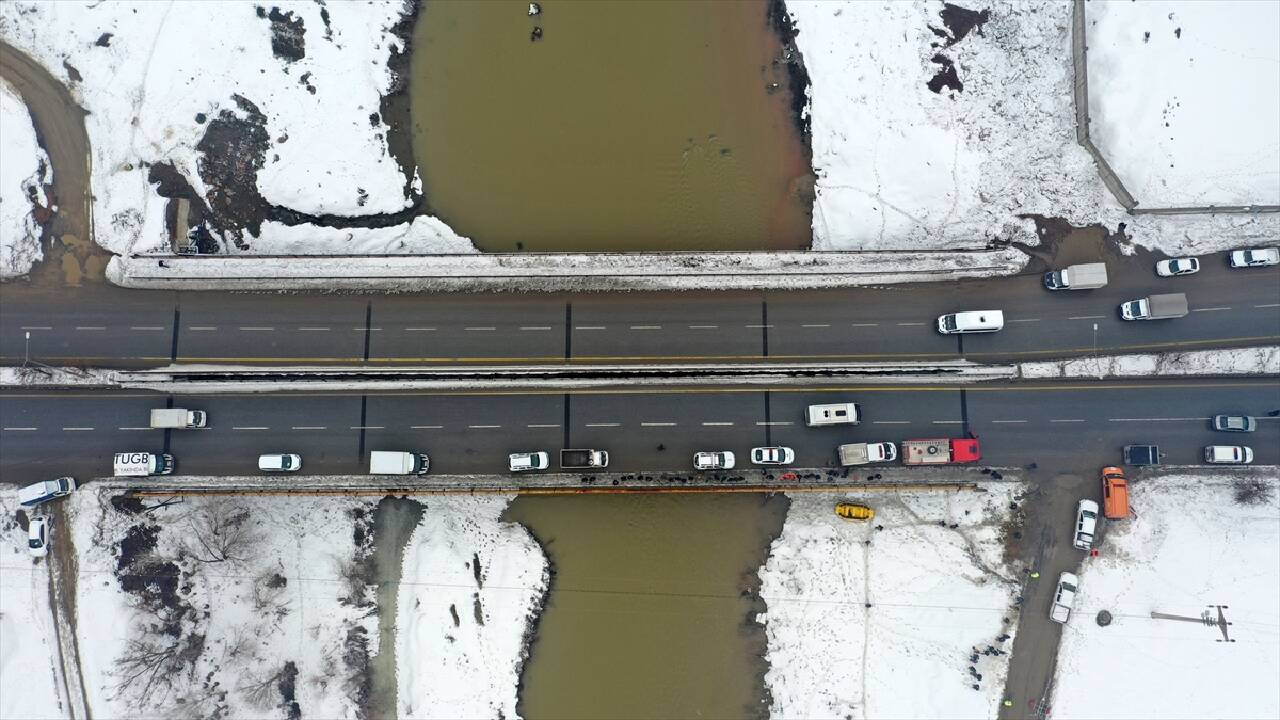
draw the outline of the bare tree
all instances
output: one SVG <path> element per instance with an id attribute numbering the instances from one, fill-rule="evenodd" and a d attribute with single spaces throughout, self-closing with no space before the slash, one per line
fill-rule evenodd
<path id="1" fill-rule="evenodd" d="M 230 498 L 215 498 L 199 505 L 187 518 L 191 532 L 186 543 L 187 550 L 195 559 L 205 563 L 233 562 L 238 563 L 249 560 L 259 544 L 262 535 L 249 521 L 249 509 L 237 504 Z"/>
<path id="2" fill-rule="evenodd" d="M 283 676 L 283 671 L 278 671 L 263 677 L 248 677 L 245 684 L 238 688 L 244 698 L 251 706 L 261 709 L 267 709 L 278 705 L 278 685 Z"/>
<path id="3" fill-rule="evenodd" d="M 190 648 L 180 640 L 161 637 L 148 637 L 140 640 L 132 639 L 127 642 L 126 650 L 117 660 L 115 674 L 118 679 L 116 689 L 118 695 L 133 694 L 133 706 L 140 709 L 146 706 L 162 704 L 172 692 L 188 661 Z"/>

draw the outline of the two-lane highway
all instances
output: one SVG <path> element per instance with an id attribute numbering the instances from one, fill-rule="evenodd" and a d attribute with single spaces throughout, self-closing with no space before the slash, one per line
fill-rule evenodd
<path id="1" fill-rule="evenodd" d="M 29 356 L 43 363 L 110 366 L 155 366 L 171 362 L 387 364 L 503 362 L 824 359 L 892 360 L 966 357 L 986 361 L 1280 343 L 1280 268 L 1230 270 L 1211 255 L 1197 276 L 1156 278 L 1147 259 L 1108 257 L 1112 283 L 1099 290 L 1047 292 L 1037 274 L 949 283 L 811 292 L 479 296 L 405 295 L 385 296 L 145 292 L 90 285 L 68 294 L 12 284 L 0 285 L 0 357 L 12 365 Z M 1186 292 L 1192 310 L 1187 317 L 1167 321 L 1125 322 L 1118 317 L 1118 303 L 1157 292 Z M 1005 311 L 1006 329 L 987 336 L 941 337 L 933 326 L 939 313 L 987 308 Z"/>
<path id="2" fill-rule="evenodd" d="M 208 411 L 209 429 L 167 432 L 147 428 L 149 409 L 166 406 L 168 396 L 133 392 L 10 392 L 0 396 L 0 472 L 7 481 L 23 482 L 61 474 L 88 477 L 110 475 L 111 455 L 117 451 L 167 449 L 176 455 L 181 474 L 256 474 L 256 455 L 266 452 L 300 452 L 308 474 L 362 474 L 370 450 L 417 450 L 431 453 L 435 473 L 504 473 L 507 452 L 582 447 L 609 449 L 614 471 L 687 471 L 696 450 L 733 450 L 745 461 L 750 447 L 775 444 L 794 447 L 801 467 L 835 467 L 835 446 L 842 443 L 975 434 L 983 441 L 983 464 L 1003 466 L 1036 464 L 1060 467 L 1119 462 L 1121 446 L 1131 443 L 1160 443 L 1170 464 L 1200 464 L 1203 445 L 1244 444 L 1254 448 L 1257 464 L 1280 464 L 1280 419 L 1267 414 L 1280 408 L 1280 386 L 1270 379 L 1251 380 L 1067 382 L 970 386 L 859 386 L 772 390 L 682 388 L 629 392 L 428 394 L 424 393 L 178 396 L 173 404 Z M 802 421 L 807 404 L 847 399 L 861 404 L 865 419 L 859 427 L 808 428 Z M 1259 416 L 1260 429 L 1251 435 L 1213 432 L 1208 419 L 1219 412 Z"/>

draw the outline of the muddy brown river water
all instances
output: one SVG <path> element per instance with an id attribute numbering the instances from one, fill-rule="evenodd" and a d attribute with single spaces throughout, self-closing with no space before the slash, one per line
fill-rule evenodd
<path id="1" fill-rule="evenodd" d="M 421 171 L 429 210 L 486 251 L 579 251 L 803 249 L 809 247 L 812 176 L 806 149 L 793 117 L 786 64 L 778 62 L 785 49 L 769 22 L 767 2 L 637 2 L 544 0 L 541 15 L 529 18 L 524 0 L 473 2 L 434 1 L 425 3 L 414 34 L 410 86 L 414 152 Z M 542 29 L 541 39 L 530 40 L 534 27 Z"/>
<path id="2" fill-rule="evenodd" d="M 770 543 L 780 533 L 788 502 L 782 496 L 732 495 L 520 497 L 509 507 L 504 519 L 524 523 L 545 547 L 555 571 L 551 592 L 522 678 L 521 711 L 527 720 L 633 718 L 752 718 L 766 715 L 763 682 L 764 629 L 755 624 L 757 571 L 767 557 Z"/>

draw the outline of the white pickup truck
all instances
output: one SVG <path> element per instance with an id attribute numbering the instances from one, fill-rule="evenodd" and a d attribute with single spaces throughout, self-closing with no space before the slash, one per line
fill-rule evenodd
<path id="1" fill-rule="evenodd" d="M 880 443 L 857 443 L 840 445 L 837 449 L 841 466 L 853 466 L 884 462 L 891 462 L 897 459 L 897 449 L 895 444 L 887 442 Z"/>

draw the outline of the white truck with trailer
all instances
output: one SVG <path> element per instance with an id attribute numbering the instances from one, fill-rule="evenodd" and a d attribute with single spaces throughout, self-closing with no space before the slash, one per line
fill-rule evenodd
<path id="1" fill-rule="evenodd" d="M 402 451 L 372 451 L 370 455 L 370 474 L 377 475 L 422 475 L 428 472 L 430 465 L 429 456 L 423 453 L 414 453 Z"/>
<path id="2" fill-rule="evenodd" d="M 156 475 L 167 475 L 172 473 L 175 467 L 175 460 L 172 454 L 166 453 L 136 452 L 124 452 L 114 454 L 113 476 L 118 477 L 144 477 Z"/>
<path id="3" fill-rule="evenodd" d="M 1045 273 L 1043 280 L 1045 287 L 1050 290 L 1078 290 L 1095 289 L 1105 287 L 1108 281 L 1105 263 L 1099 262 L 1071 265 L 1064 269 Z"/>
<path id="4" fill-rule="evenodd" d="M 1123 303 L 1119 306 L 1123 320 L 1154 320 L 1180 318 L 1185 316 L 1189 313 L 1186 295 L 1182 293 L 1173 293 L 1169 294 L 1157 294 Z"/>
<path id="5" fill-rule="evenodd" d="M 191 410 L 176 408 L 168 409 L 151 409 L 150 414 L 150 427 L 154 429 L 183 429 L 204 428 L 207 424 L 207 416 L 205 412 L 200 410 Z"/>
<path id="6" fill-rule="evenodd" d="M 844 466 L 853 466 L 884 462 L 891 462 L 897 459 L 897 449 L 895 444 L 887 442 L 880 443 L 861 443 L 843 444 L 837 447 L 840 463 Z"/>

